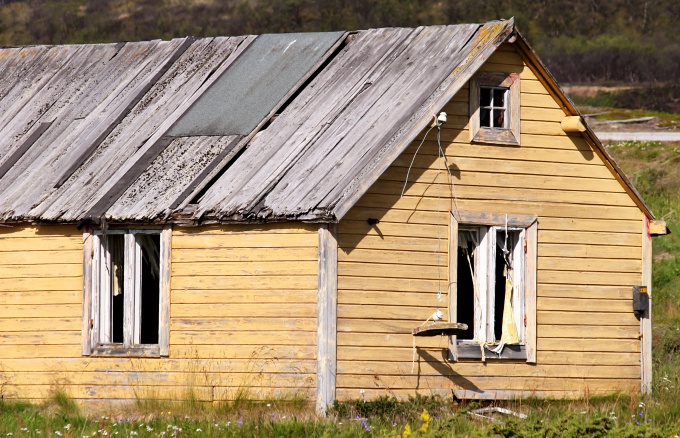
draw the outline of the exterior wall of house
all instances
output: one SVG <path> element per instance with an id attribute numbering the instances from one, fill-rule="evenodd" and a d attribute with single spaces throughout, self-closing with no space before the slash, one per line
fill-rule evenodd
<path id="1" fill-rule="evenodd" d="M 631 285 L 641 284 L 643 214 L 580 134 L 565 134 L 559 125 L 565 113 L 511 46 L 503 45 L 481 69 L 521 75 L 521 146 L 470 145 L 468 127 L 468 88 L 462 89 L 445 107 L 449 120 L 440 132 L 456 188 L 448 185 L 444 161 L 437 156 L 436 129 L 430 133 L 414 159 L 404 197 L 399 197 L 422 134 L 338 224 L 338 306 L 337 395 L 339 399 L 365 397 L 381 395 L 409 396 L 414 392 L 456 394 L 460 397 L 503 398 L 522 396 L 571 397 L 610 392 L 640 390 L 640 356 L 639 323 L 632 312 Z M 495 360 L 446 362 L 448 337 L 417 338 L 415 344 L 410 330 L 422 324 L 438 307 L 447 313 L 449 211 L 457 208 L 465 211 L 537 215 L 538 221 L 537 322 L 537 364 Z M 380 219 L 378 225 L 368 225 L 368 218 Z"/>
<path id="2" fill-rule="evenodd" d="M 83 262 L 83 233 L 70 226 L 0 228 L 0 390 L 5 397 L 44 399 L 60 388 L 75 399 L 114 400 L 144 398 L 179 398 L 191 395 L 201 401 L 216 401 L 239 397 L 267 397 L 292 393 L 314 396 L 316 375 L 316 331 L 318 226 L 298 224 L 261 226 L 229 226 L 175 229 L 172 236 L 169 356 L 165 358 L 86 357 L 81 355 Z"/>

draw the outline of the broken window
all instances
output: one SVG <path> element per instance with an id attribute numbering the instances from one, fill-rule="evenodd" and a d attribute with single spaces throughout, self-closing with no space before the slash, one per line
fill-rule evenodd
<path id="1" fill-rule="evenodd" d="M 89 323 L 89 351 L 96 353 L 160 355 L 161 337 L 167 343 L 167 323 L 161 321 L 166 311 L 169 291 L 165 290 L 163 278 L 168 268 L 167 252 L 163 247 L 169 239 L 169 230 L 153 230 L 132 231 L 128 230 L 112 230 L 92 233 L 91 266 L 89 276 L 91 305 Z"/>
<path id="2" fill-rule="evenodd" d="M 452 238 L 456 243 L 456 252 L 451 254 L 451 263 L 454 264 L 451 295 L 452 321 L 468 324 L 468 330 L 451 341 L 453 358 L 505 358 L 534 360 L 535 346 L 535 262 L 528 263 L 535 258 L 536 238 L 535 216 L 462 213 L 455 213 L 460 217 L 452 220 Z M 474 222 L 485 222 L 482 226 Z"/>
<path id="3" fill-rule="evenodd" d="M 470 116 L 470 141 L 476 143 L 492 143 L 514 145 L 519 145 L 520 135 L 520 80 L 518 75 L 514 73 L 507 74 L 503 73 L 481 72 L 472 78 L 470 82 L 470 94 L 469 98 Z"/>

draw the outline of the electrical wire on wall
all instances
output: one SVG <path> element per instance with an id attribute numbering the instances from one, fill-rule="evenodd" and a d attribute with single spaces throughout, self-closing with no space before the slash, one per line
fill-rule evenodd
<path id="1" fill-rule="evenodd" d="M 447 171 L 450 190 L 449 198 L 453 203 L 447 210 L 455 211 L 456 216 L 458 212 L 458 206 L 453 177 L 445 152 L 441 144 L 441 127 L 447 120 L 447 115 L 444 111 L 437 116 L 435 114 L 433 122 L 430 127 L 425 133 L 414 154 L 408 169 L 401 196 L 403 198 L 416 157 L 432 129 L 437 128 L 437 160 L 438 166 L 436 179 L 437 181 L 437 238 L 434 250 L 436 258 L 438 282 L 438 288 L 436 302 L 436 309 L 434 313 L 424 321 L 414 333 L 413 344 L 412 367 L 412 374 L 415 368 L 416 352 L 415 333 L 431 320 L 434 324 L 443 319 L 444 315 L 440 308 L 440 303 L 443 295 L 442 290 L 441 258 L 442 254 L 441 248 L 442 238 L 441 230 L 442 230 L 441 216 L 442 210 L 441 176 L 442 172 L 441 165 L 443 161 Z M 447 327 L 449 328 L 439 328 L 436 333 L 440 335 L 449 334 L 455 334 L 460 328 Z"/>

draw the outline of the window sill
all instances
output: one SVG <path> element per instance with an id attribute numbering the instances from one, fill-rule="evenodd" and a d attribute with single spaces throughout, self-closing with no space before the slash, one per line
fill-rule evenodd
<path id="1" fill-rule="evenodd" d="M 159 345 L 149 345 L 130 347 L 125 347 L 122 345 L 98 345 L 100 346 L 93 347 L 89 356 L 96 357 L 142 357 L 157 358 L 161 357 Z"/>
<path id="2" fill-rule="evenodd" d="M 526 347 L 525 345 L 505 345 L 500 356 L 492 351 L 485 349 L 485 360 L 518 360 L 525 361 L 527 360 Z M 462 342 L 457 344 L 457 350 L 458 360 L 481 360 L 482 356 L 481 352 L 480 345 L 476 343 L 465 342 L 465 343 Z"/>
<path id="3" fill-rule="evenodd" d="M 484 144 L 498 144 L 514 146 L 519 146 L 520 144 L 519 139 L 511 129 L 495 128 L 489 128 L 481 127 L 471 140 L 473 143 Z"/>

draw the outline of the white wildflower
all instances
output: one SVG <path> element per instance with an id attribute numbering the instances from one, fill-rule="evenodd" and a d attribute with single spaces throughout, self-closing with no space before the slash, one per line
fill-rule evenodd
<path id="1" fill-rule="evenodd" d="M 148 431 L 149 432 L 153 431 L 153 427 L 152 429 L 148 424 L 146 427 L 147 432 Z"/>
<path id="2" fill-rule="evenodd" d="M 58 431 L 53 432 L 56 434 L 54 435 L 61 436 L 62 436 L 62 433 L 61 432 L 57 430 Z"/>
<path id="3" fill-rule="evenodd" d="M 197 428 L 196 431 L 197 432 L 202 432 L 202 429 L 201 428 Z"/>
<path id="4" fill-rule="evenodd" d="M 69 424 L 66 425 L 65 424 L 64 429 L 69 430 L 70 430 L 71 426 L 70 422 Z"/>

